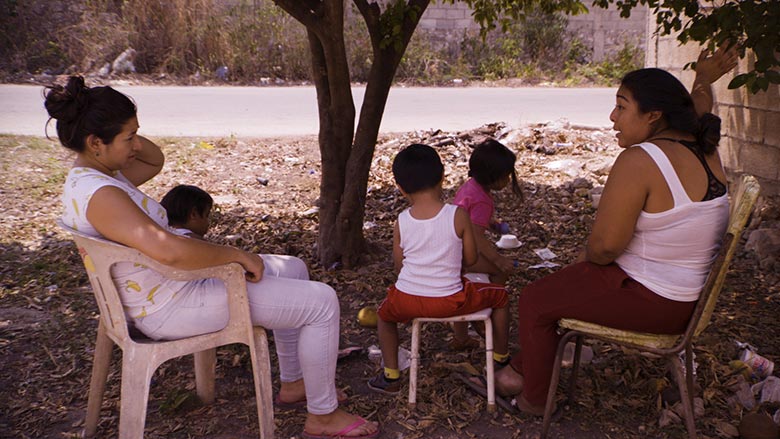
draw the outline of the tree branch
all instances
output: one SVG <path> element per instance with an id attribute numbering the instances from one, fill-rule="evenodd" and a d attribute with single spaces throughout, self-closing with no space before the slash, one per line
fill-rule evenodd
<path id="1" fill-rule="evenodd" d="M 308 28 L 315 28 L 319 26 L 318 22 L 323 15 L 323 4 L 321 0 L 272 0 L 276 5 L 285 11 L 302 24 Z"/>

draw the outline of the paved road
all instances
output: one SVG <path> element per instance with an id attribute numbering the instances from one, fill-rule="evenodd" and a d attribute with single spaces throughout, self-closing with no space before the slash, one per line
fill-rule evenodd
<path id="1" fill-rule="evenodd" d="M 142 133 L 153 136 L 219 136 L 260 137 L 286 135 L 317 134 L 318 126 L 315 91 L 313 87 L 195 87 L 155 86 L 116 86 L 119 90 L 133 97 L 139 106 L 139 118 Z M 566 118 L 573 124 L 602 127 L 611 125 L 607 117 L 614 103 L 615 88 L 408 88 L 396 87 L 391 90 L 380 132 L 400 132 L 431 128 L 452 131 L 472 129 L 487 123 L 502 121 L 514 126 Z M 0 85 L 0 133 L 32 135 L 43 135 L 47 117 L 42 102 L 42 86 Z M 359 111 L 365 88 L 355 87 L 353 93 Z M 49 132 L 55 136 L 53 125 Z"/>

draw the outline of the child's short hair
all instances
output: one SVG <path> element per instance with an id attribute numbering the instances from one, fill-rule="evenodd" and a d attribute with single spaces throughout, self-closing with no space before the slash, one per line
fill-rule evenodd
<path id="1" fill-rule="evenodd" d="M 444 168 L 438 154 L 432 147 L 422 144 L 411 144 L 399 152 L 396 156 L 393 162 L 392 169 L 395 180 L 402 190 L 408 194 L 412 194 L 419 191 L 435 187 L 441 182 L 443 176 Z"/>
<path id="2" fill-rule="evenodd" d="M 203 216 L 213 207 L 213 199 L 207 192 L 197 186 L 187 185 L 177 185 L 166 194 L 159 203 L 166 209 L 169 225 L 182 225 L 186 223 L 192 211 L 196 211 L 199 215 Z"/>
<path id="3" fill-rule="evenodd" d="M 507 176 L 511 176 L 512 186 L 515 193 L 521 194 L 517 180 L 515 169 L 516 156 L 513 152 L 500 142 L 494 139 L 490 138 L 478 144 L 474 149 L 469 160 L 469 167 L 468 176 L 474 178 L 482 187 L 487 187 Z"/>

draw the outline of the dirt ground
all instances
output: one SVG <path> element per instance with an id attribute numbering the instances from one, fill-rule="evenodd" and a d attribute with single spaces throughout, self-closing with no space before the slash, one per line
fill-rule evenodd
<path id="1" fill-rule="evenodd" d="M 594 219 L 591 189 L 604 184 L 610 165 L 619 151 L 609 132 L 572 130 L 562 124 L 514 129 L 497 123 L 463 133 L 417 132 L 381 136 L 375 153 L 366 205 L 365 232 L 371 249 L 360 269 L 322 268 L 316 259 L 317 218 L 310 210 L 316 206 L 320 176 L 319 154 L 315 137 L 260 139 L 155 139 L 168 157 L 164 171 L 142 189 L 158 199 L 176 183 L 195 184 L 211 192 L 217 203 L 216 224 L 206 238 L 257 252 L 298 255 L 310 265 L 312 278 L 333 285 L 341 300 L 341 346 L 368 347 L 377 343 L 375 330 L 357 325 L 358 309 L 381 302 L 387 286 L 394 280 L 390 255 L 392 224 L 405 202 L 394 189 L 389 166 L 393 156 L 406 143 L 421 142 L 436 145 L 446 167 L 445 188 L 449 197 L 465 179 L 471 146 L 483 136 L 495 136 L 517 151 L 525 202 L 507 193 L 496 193 L 497 214 L 524 243 L 519 249 L 503 251 L 520 263 L 509 284 L 514 303 L 523 286 L 556 268 L 530 268 L 544 261 L 532 250 L 547 248 L 557 255 L 550 261 L 563 265 L 574 259 Z M 82 434 L 98 312 L 81 263 L 71 239 L 54 225 L 60 211 L 59 194 L 72 157 L 55 142 L 39 138 L 0 136 L 0 199 L 3 205 L 0 243 L 0 438 L 77 438 Z M 443 326 L 429 325 L 424 330 L 417 410 L 408 410 L 404 394 L 393 398 L 370 393 L 364 382 L 378 371 L 378 365 L 360 352 L 338 362 L 338 385 L 350 395 L 348 409 L 381 424 L 383 438 L 536 438 L 542 421 L 519 415 L 485 413 L 485 400 L 472 393 L 452 375 L 470 365 L 481 371 L 484 359 L 483 352 L 449 352 L 445 346 L 451 331 Z M 701 437 L 736 437 L 739 421 L 748 410 L 733 401 L 733 388 L 742 376 L 728 364 L 738 356 L 735 340 L 749 342 L 772 361 L 780 361 L 778 272 L 761 272 L 754 254 L 739 248 L 710 327 L 695 343 L 698 379 L 704 412 L 696 418 Z M 686 430 L 662 401 L 669 384 L 662 362 L 605 344 L 593 343 L 594 359 L 580 374 L 577 400 L 552 427 L 552 438 L 682 438 Z M 248 351 L 242 346 L 227 346 L 218 351 L 216 404 L 201 407 L 193 396 L 194 380 L 191 358 L 181 358 L 161 365 L 153 379 L 146 425 L 146 438 L 256 438 L 258 428 Z M 101 414 L 99 437 L 113 437 L 117 435 L 121 353 L 116 349 Z M 299 437 L 305 414 L 275 409 L 277 438 Z M 750 227 L 780 217 L 775 204 L 763 201 Z M 402 329 L 402 345 L 409 348 L 409 330 Z M 777 405 L 765 404 L 760 409 L 774 415 Z M 279 375 L 273 360 L 275 387 Z"/>

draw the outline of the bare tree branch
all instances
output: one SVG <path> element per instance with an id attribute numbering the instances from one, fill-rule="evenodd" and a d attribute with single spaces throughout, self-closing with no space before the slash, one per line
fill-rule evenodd
<path id="1" fill-rule="evenodd" d="M 276 5 L 285 11 L 302 24 L 308 28 L 315 28 L 320 26 L 319 22 L 324 13 L 323 8 L 323 1 L 319 0 L 272 0 Z"/>

